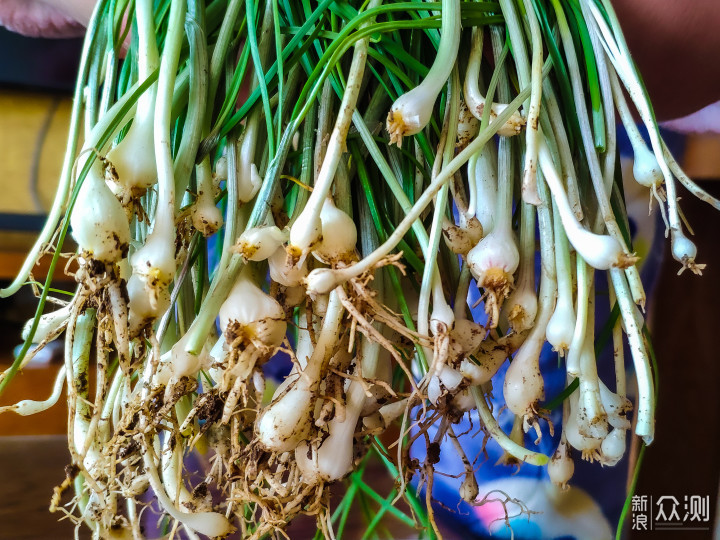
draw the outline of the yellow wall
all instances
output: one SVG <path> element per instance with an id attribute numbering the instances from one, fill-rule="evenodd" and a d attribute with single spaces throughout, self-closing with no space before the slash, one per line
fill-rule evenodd
<path id="1" fill-rule="evenodd" d="M 23 213 L 45 213 L 52 202 L 61 169 L 65 148 L 70 117 L 71 101 L 69 97 L 58 98 L 51 95 L 19 90 L 10 90 L 2 89 L 0 95 L 0 212 Z M 43 208 L 36 208 L 30 190 L 30 179 L 35 150 L 41 129 L 56 98 L 60 101 L 49 126 L 39 158 L 38 181 L 40 200 Z M 2 247 L 2 232 L 0 232 L 0 250 Z"/>

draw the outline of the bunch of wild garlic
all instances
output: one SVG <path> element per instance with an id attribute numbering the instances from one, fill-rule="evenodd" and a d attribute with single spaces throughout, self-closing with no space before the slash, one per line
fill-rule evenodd
<path id="1" fill-rule="evenodd" d="M 479 502 L 475 469 L 452 426 L 467 414 L 516 461 L 547 467 L 554 482 L 565 486 L 573 472 L 572 450 L 608 466 L 623 457 L 632 410 L 637 434 L 650 444 L 654 430 L 655 388 L 641 310 L 645 300 L 628 231 L 615 136 L 616 113 L 632 138 L 636 180 L 647 187 L 667 222 L 674 258 L 697 274 L 696 248 L 683 232 L 676 181 L 718 208 L 720 204 L 686 178 L 661 140 L 650 105 L 608 0 L 393 1 L 103 0 L 98 3 L 85 40 L 63 172 L 49 219 L 19 276 L 1 295 L 16 293 L 41 255 L 53 253 L 53 263 L 19 357 L 0 382 L 1 391 L 39 349 L 65 332 L 65 359 L 51 397 L 43 402 L 24 401 L 3 409 L 27 416 L 53 406 L 67 386 L 70 467 L 52 502 L 58 510 L 65 490 L 74 491 L 67 512 L 97 538 L 142 537 L 140 518 L 152 490 L 172 532 L 180 528 L 189 538 L 226 536 L 234 529 L 253 539 L 284 529 L 297 514 L 316 515 L 321 535 L 340 536 L 358 490 L 370 455 L 380 456 L 413 511 L 412 517 L 385 505 L 407 525 L 435 528 L 430 502 L 438 442 L 448 438 L 466 470 L 459 496 Z M 602 382 L 595 366 L 595 271 L 609 275 L 616 381 Z M 524 433 L 534 429 L 539 437 L 549 409 L 563 403 L 562 439 L 553 458 L 523 447 Z M 546 341 L 564 358 L 568 388 L 554 400 L 546 400 L 539 358 Z M 73 292 L 60 297 L 49 287 L 69 230 L 76 243 Z M 487 399 L 494 386 L 517 419 L 512 434 L 502 432 Z M 635 406 L 626 398 L 623 334 L 627 337 L 639 384 Z M 278 386 L 268 384 L 263 366 L 281 354 L 290 358 L 293 366 Z M 350 474 L 353 479 L 338 509 L 329 504 L 332 484 Z M 185 464 L 189 453 L 210 456 L 201 478 L 190 477 Z M 425 506 L 407 486 L 415 474 L 427 485 Z M 625 90 L 649 134 L 649 147 L 634 124 Z M 468 305 L 469 288 L 480 288 L 485 315 Z M 425 439 L 428 452 L 422 462 L 411 454 L 412 442 Z M 130 47 L 125 58 L 118 55 L 129 34 Z M 88 387 L 89 370 L 96 370 L 94 390 Z M 43 314 L 48 301 L 60 308 Z M 494 376 L 509 361 L 504 378 Z"/>

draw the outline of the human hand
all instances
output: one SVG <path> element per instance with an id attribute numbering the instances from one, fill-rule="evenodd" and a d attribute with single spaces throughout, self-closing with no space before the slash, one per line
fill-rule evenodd
<path id="1" fill-rule="evenodd" d="M 20 34 L 32 37 L 62 38 L 82 36 L 95 4 L 95 0 L 0 0 L 0 25 Z"/>

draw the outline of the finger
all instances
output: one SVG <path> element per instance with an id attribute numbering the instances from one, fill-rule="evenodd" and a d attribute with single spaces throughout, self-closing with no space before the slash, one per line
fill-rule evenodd
<path id="1" fill-rule="evenodd" d="M 0 24 L 10 30 L 26 36 L 33 37 L 65 38 L 82 36 L 84 32 L 84 26 L 72 17 L 68 15 L 56 6 L 47 4 L 39 0 L 0 0 Z"/>

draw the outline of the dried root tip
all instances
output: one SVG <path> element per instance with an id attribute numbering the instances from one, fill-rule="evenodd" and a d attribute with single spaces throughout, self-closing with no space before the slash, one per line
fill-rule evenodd
<path id="1" fill-rule="evenodd" d="M 526 322 L 528 318 L 528 314 L 525 308 L 519 304 L 515 304 L 511 309 L 508 315 L 508 320 L 511 327 L 515 330 L 519 332 L 529 328 Z"/>
<path id="2" fill-rule="evenodd" d="M 526 120 L 518 110 L 498 129 L 497 135 L 507 137 L 518 135 L 523 131 L 526 125 Z M 506 104 L 493 103 L 491 107 L 490 120 L 490 125 L 494 122 L 496 118 L 507 106 Z M 484 103 L 477 106 L 477 117 L 482 118 L 484 107 Z"/>
<path id="3" fill-rule="evenodd" d="M 532 428 L 533 428 L 537 436 L 536 440 L 534 441 L 537 446 L 542 439 L 542 434 L 539 423 L 537 415 L 533 407 L 523 417 L 523 429 L 526 433 Z"/>
<path id="4" fill-rule="evenodd" d="M 686 269 L 691 271 L 694 275 L 702 275 L 702 271 L 706 268 L 706 264 L 695 263 L 694 259 L 688 257 L 684 257 L 682 261 L 683 267 L 678 271 L 677 275 L 681 275 Z"/>
<path id="5" fill-rule="evenodd" d="M 617 262 L 613 266 L 621 269 L 625 269 L 630 267 L 634 265 L 638 260 L 639 262 L 639 258 L 634 254 L 621 253 L 618 257 Z"/>
<path id="6" fill-rule="evenodd" d="M 485 272 L 481 285 L 485 290 L 485 310 L 488 315 L 488 328 L 496 328 L 499 321 L 499 312 L 503 302 L 509 295 L 512 289 L 514 282 L 513 276 L 499 268 L 491 268 Z"/>
<path id="7" fill-rule="evenodd" d="M 80 472 L 80 468 L 75 464 L 65 466 L 65 471 L 66 477 L 63 481 L 60 486 L 54 487 L 49 511 L 54 513 L 60 508 L 62 495 L 73 483 L 75 479 Z"/>
<path id="8" fill-rule="evenodd" d="M 386 122 L 386 128 L 390 136 L 390 145 L 395 144 L 400 148 L 402 145 L 402 139 L 404 135 L 406 135 L 408 130 L 400 112 L 391 110 L 388 114 Z"/>
<path id="9" fill-rule="evenodd" d="M 600 455 L 597 449 L 593 448 L 594 449 L 586 449 L 582 450 L 581 454 L 582 460 L 591 463 L 595 462 L 599 459 Z"/>

